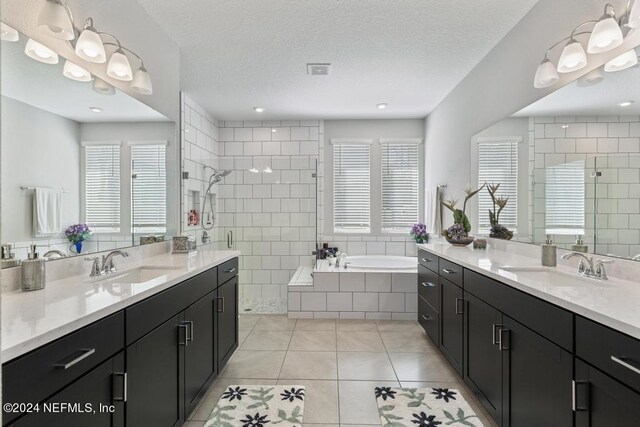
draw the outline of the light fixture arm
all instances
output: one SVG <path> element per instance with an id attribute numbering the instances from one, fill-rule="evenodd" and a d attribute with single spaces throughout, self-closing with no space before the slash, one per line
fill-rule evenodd
<path id="1" fill-rule="evenodd" d="M 589 32 L 576 33 L 576 31 L 587 25 L 594 24 L 595 24 L 599 21 L 595 20 L 589 20 L 591 21 L 586 21 L 575 27 L 572 32 L 570 38 L 572 39 L 575 37 L 573 36 L 584 34 L 591 34 L 590 30 Z"/>
<path id="2" fill-rule="evenodd" d="M 106 46 L 116 46 L 120 49 L 129 53 L 135 57 L 140 61 L 142 67 L 144 68 L 144 63 L 141 57 L 133 51 L 130 49 L 121 45 L 119 45 L 115 43 L 108 42 L 104 42 L 105 47 Z"/>
<path id="3" fill-rule="evenodd" d="M 72 25 L 75 31 L 75 23 L 71 9 L 66 0 L 47 0 L 49 1 L 53 1 L 57 3 L 62 5 L 66 11 L 70 19 Z"/>
<path id="4" fill-rule="evenodd" d="M 591 33 L 590 31 L 585 31 L 583 32 L 577 32 L 579 33 L 572 32 L 572 35 L 561 40 L 552 45 L 549 49 L 545 52 L 544 59 L 548 59 L 549 54 L 553 49 L 567 41 L 572 40 L 577 36 L 592 34 Z M 588 23 L 583 23 L 586 24 Z"/>
<path id="5" fill-rule="evenodd" d="M 105 35 L 110 37 L 114 40 L 115 40 L 117 44 L 109 43 L 104 43 L 102 44 L 109 45 L 117 45 L 119 50 L 123 49 L 121 43 L 118 38 L 111 34 L 106 32 L 99 32 L 97 33 L 101 36 Z"/>

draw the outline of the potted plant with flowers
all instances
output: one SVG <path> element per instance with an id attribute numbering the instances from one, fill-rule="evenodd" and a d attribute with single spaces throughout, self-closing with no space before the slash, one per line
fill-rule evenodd
<path id="1" fill-rule="evenodd" d="M 91 237 L 93 233 L 90 229 L 87 224 L 75 224 L 70 226 L 65 230 L 65 234 L 68 240 L 72 243 L 70 247 L 70 251 L 80 254 L 82 249 L 82 245 L 84 241 Z"/>
<path id="2" fill-rule="evenodd" d="M 511 240 L 514 233 L 499 223 L 499 218 L 500 214 L 507 204 L 509 198 L 502 196 L 495 196 L 501 184 L 487 184 L 487 189 L 492 200 L 493 209 L 489 211 L 489 216 L 491 228 L 489 237 L 507 240 Z"/>
<path id="3" fill-rule="evenodd" d="M 453 198 L 447 201 L 441 201 L 442 205 L 448 208 L 453 214 L 454 224 L 447 229 L 442 231 L 442 234 L 450 244 L 457 246 L 466 246 L 473 242 L 473 237 L 468 235 L 472 227 L 466 213 L 466 207 L 468 200 L 477 194 L 485 185 L 484 183 L 480 188 L 474 190 L 470 187 L 468 187 L 464 190 L 466 194 L 464 201 L 462 210 L 456 208 L 457 200 Z"/>
<path id="4" fill-rule="evenodd" d="M 415 223 L 412 227 L 410 234 L 413 239 L 419 244 L 428 243 L 429 239 L 429 235 L 426 229 L 426 225 L 422 223 Z"/>

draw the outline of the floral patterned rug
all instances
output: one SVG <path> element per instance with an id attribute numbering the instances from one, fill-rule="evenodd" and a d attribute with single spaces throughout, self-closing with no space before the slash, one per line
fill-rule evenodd
<path id="1" fill-rule="evenodd" d="M 222 395 L 210 415 L 204 427 L 268 427 L 272 425 L 280 427 L 301 427 L 304 409 L 305 387 L 296 385 L 290 386 L 230 385 Z"/>
<path id="2" fill-rule="evenodd" d="M 410 426 L 415 427 L 458 426 L 468 426 L 483 427 L 482 423 L 466 401 L 460 394 L 457 389 L 437 388 L 411 388 L 375 387 L 375 393 L 382 427 L 397 427 Z"/>

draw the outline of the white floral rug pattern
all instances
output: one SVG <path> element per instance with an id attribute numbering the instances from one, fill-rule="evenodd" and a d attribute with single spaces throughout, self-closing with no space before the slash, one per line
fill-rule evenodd
<path id="1" fill-rule="evenodd" d="M 305 394 L 305 387 L 296 385 L 290 386 L 231 385 L 223 393 L 210 415 L 204 427 L 269 427 L 273 426 L 284 427 L 301 427 L 303 418 Z"/>
<path id="2" fill-rule="evenodd" d="M 483 424 L 457 389 L 437 388 L 411 388 L 375 387 L 374 393 L 377 401 L 380 419 L 383 427 L 402 427 L 406 426 L 419 427 L 457 426 L 482 427 Z"/>

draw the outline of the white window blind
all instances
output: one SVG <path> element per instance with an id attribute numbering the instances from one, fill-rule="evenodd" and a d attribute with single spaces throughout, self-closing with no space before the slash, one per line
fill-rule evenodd
<path id="1" fill-rule="evenodd" d="M 545 179 L 545 220 L 546 234 L 560 234 L 571 235 L 584 234 L 585 230 L 585 162 L 581 160 L 548 167 L 546 168 Z"/>
<path id="2" fill-rule="evenodd" d="M 132 223 L 134 232 L 166 232 L 166 194 L 167 190 L 166 175 L 166 144 L 140 144 L 132 143 L 131 148 L 132 192 Z"/>
<path id="3" fill-rule="evenodd" d="M 518 141 L 478 141 L 479 168 L 478 173 L 478 182 L 480 186 L 484 183 L 491 184 L 501 184 L 495 196 L 509 197 L 509 201 L 500 214 L 499 223 L 513 231 L 517 231 L 517 198 L 518 176 Z M 489 210 L 493 210 L 493 205 L 491 197 L 485 187 L 478 195 L 478 204 L 479 232 L 483 234 L 489 233 L 491 227 L 489 214 Z"/>
<path id="4" fill-rule="evenodd" d="M 418 194 L 419 182 L 418 157 L 419 143 L 381 142 L 381 227 L 383 232 L 398 232 L 407 231 L 418 221 L 419 201 Z"/>
<path id="5" fill-rule="evenodd" d="M 88 145 L 84 146 L 85 156 L 85 217 L 86 223 L 97 231 L 120 231 L 120 199 L 121 195 L 120 178 L 120 145 L 110 144 L 112 145 Z"/>
<path id="6" fill-rule="evenodd" d="M 370 232 L 370 167 L 371 145 L 366 143 L 346 143 L 341 142 L 333 144 L 333 185 L 334 231 L 341 232 L 366 233 Z"/>

